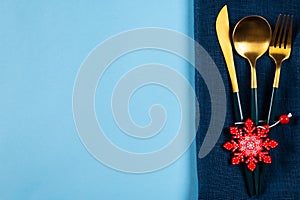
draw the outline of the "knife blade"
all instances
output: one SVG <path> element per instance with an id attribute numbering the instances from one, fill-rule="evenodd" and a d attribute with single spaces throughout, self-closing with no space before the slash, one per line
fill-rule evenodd
<path id="1" fill-rule="evenodd" d="M 236 74 L 234 62 L 233 58 L 232 47 L 229 32 L 229 20 L 228 16 L 227 5 L 225 5 L 221 10 L 218 15 L 216 21 L 216 30 L 218 39 L 227 65 L 227 69 L 228 69 L 231 81 L 233 92 L 239 92 L 239 89 Z"/>

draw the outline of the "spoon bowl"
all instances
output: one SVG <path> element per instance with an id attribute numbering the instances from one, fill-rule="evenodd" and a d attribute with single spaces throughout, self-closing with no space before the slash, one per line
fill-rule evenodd
<path id="1" fill-rule="evenodd" d="M 267 20 L 260 16 L 247 16 L 239 21 L 235 27 L 233 33 L 233 40 L 234 46 L 237 52 L 243 57 L 252 62 L 256 61 L 260 57 L 267 51 L 271 40 L 272 34 L 271 28 Z"/>

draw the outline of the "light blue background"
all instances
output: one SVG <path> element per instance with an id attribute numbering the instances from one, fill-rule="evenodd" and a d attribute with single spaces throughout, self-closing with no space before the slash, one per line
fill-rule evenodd
<path id="1" fill-rule="evenodd" d="M 196 199 L 197 190 L 196 169 L 196 154 L 194 145 L 176 162 L 164 169 L 147 174 L 128 174 L 111 169 L 94 159 L 86 150 L 79 138 L 73 121 L 72 108 L 72 92 L 75 78 L 81 64 L 91 50 L 97 45 L 113 35 L 135 28 L 152 27 L 168 28 L 192 36 L 193 32 L 193 2 L 188 0 L 177 0 L 125 1 L 119 0 L 101 1 L 24 1 L 2 0 L 0 4 L 0 92 L 0 200 L 26 199 L 35 200 L 54 199 L 58 200 L 73 199 L 146 200 L 186 200 Z M 105 113 L 111 112 L 100 99 L 108 99 L 115 82 L 127 70 L 140 64 L 154 62 L 168 65 L 180 72 L 193 82 L 193 70 L 178 57 L 162 52 L 145 50 L 121 58 L 113 64 L 102 83 L 107 87 L 98 87 L 96 101 L 97 114 L 104 126 L 104 130 L 114 144 L 130 151 L 146 153 L 163 147 L 174 137 L 180 116 L 178 105 L 175 96 L 165 89 L 154 85 L 146 87 L 134 95 L 130 103 L 130 110 L 134 121 L 140 125 L 145 125 L 149 122 L 147 111 L 152 104 L 157 103 L 164 105 L 168 115 L 168 120 L 165 128 L 156 138 L 140 141 L 119 133 L 111 117 L 100 117 Z M 192 106 L 186 102 L 183 109 L 188 109 Z"/>

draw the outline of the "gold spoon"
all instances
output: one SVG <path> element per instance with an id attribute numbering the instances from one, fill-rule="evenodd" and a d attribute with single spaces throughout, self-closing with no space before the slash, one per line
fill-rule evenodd
<path id="1" fill-rule="evenodd" d="M 233 40 L 234 46 L 239 55 L 240 55 L 248 60 L 251 68 L 251 119 L 256 123 L 258 122 L 257 103 L 257 89 L 256 66 L 256 60 L 264 54 L 268 49 L 271 39 L 272 35 L 272 31 L 270 26 L 266 19 L 260 16 L 247 16 L 239 21 L 236 25 L 233 32 Z"/>
<path id="2" fill-rule="evenodd" d="M 258 116 L 257 93 L 257 89 L 256 66 L 256 60 L 264 54 L 268 49 L 271 39 L 272 35 L 272 31 L 270 26 L 266 19 L 260 16 L 247 16 L 239 21 L 236 25 L 234 29 L 232 37 L 234 46 L 238 54 L 247 59 L 249 62 L 251 69 L 251 118 L 256 125 L 258 124 Z M 254 172 L 254 185 L 257 195 L 259 191 L 259 167 Z"/>

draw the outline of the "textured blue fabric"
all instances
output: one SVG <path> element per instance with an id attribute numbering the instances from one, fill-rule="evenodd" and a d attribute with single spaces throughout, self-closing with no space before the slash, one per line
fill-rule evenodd
<path id="1" fill-rule="evenodd" d="M 224 129 L 216 145 L 210 153 L 204 158 L 198 160 L 199 199 L 207 199 L 212 200 L 219 199 L 286 199 L 300 199 L 300 99 L 300 35 L 298 30 L 300 21 L 300 5 L 298 1 L 291 1 L 251 0 L 253 1 L 241 0 L 226 1 L 222 0 L 214 1 L 194 0 L 195 28 L 195 38 L 207 51 L 211 56 L 216 64 L 222 76 L 225 85 L 227 97 L 227 115 L 224 127 L 228 127 L 232 125 L 234 121 L 232 106 L 231 87 L 229 78 L 225 63 L 217 38 L 215 28 L 215 23 L 216 17 L 221 8 L 227 3 L 228 7 L 231 31 L 236 23 L 243 17 L 250 15 L 260 15 L 266 18 L 274 29 L 274 27 L 279 13 L 290 14 L 294 14 L 294 28 L 293 43 L 291 57 L 283 63 L 281 72 L 280 86 L 278 92 L 279 97 L 277 103 L 280 105 L 277 111 L 277 116 L 281 114 L 291 112 L 293 117 L 288 125 L 282 126 L 278 126 L 272 130 L 272 138 L 279 142 L 279 146 L 271 150 L 272 164 L 267 166 L 266 179 L 265 177 L 266 184 L 262 194 L 253 198 L 249 198 L 246 189 L 241 166 L 232 166 L 230 163 L 231 154 L 222 148 L 223 143 L 230 139 L 228 131 Z M 268 110 L 275 68 L 274 62 L 266 54 L 257 61 L 258 92 L 259 114 L 260 119 L 266 119 Z M 198 152 L 205 136 L 210 117 L 210 98 L 206 87 L 200 75 L 196 73 L 196 88 L 198 97 L 200 101 L 200 124 L 197 136 L 197 144 Z M 245 117 L 250 117 L 250 67 L 246 60 L 239 56 L 235 53 L 234 57 L 235 61 L 240 90 L 242 105 Z M 196 55 L 196 63 L 199 63 L 198 58 Z"/>

